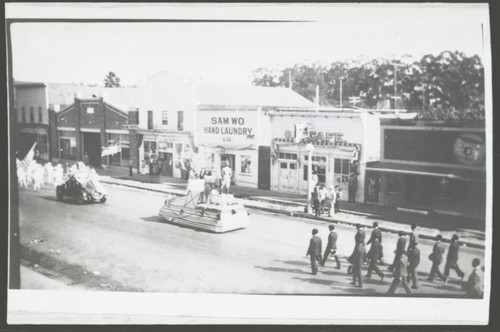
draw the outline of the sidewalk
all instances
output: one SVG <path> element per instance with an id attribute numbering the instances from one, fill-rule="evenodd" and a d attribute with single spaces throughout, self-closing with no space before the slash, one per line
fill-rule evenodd
<path id="1" fill-rule="evenodd" d="M 397 208 L 372 204 L 341 202 L 340 207 L 340 212 L 332 217 L 323 216 L 319 217 L 304 212 L 306 197 L 302 195 L 276 192 L 246 187 L 232 186 L 230 192 L 242 202 L 246 207 L 303 218 L 354 225 L 358 223 L 370 228 L 376 220 L 381 230 L 391 232 L 410 231 L 410 226 L 413 222 L 418 226 L 417 231 L 421 238 L 433 239 L 437 234 L 442 234 L 444 241 L 449 242 L 453 234 L 458 234 L 461 242 L 471 247 L 484 248 L 485 244 L 484 221 L 448 215 L 429 214 L 425 215 L 397 210 Z M 110 184 L 119 185 L 174 195 L 183 195 L 188 181 L 172 177 L 134 174 L 131 178 L 127 169 L 119 167 L 111 167 L 107 169 L 99 169 L 98 172 L 101 177 L 101 182 Z"/>

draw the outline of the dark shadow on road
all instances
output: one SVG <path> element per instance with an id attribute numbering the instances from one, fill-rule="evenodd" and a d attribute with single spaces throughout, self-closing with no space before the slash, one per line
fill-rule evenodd
<path id="1" fill-rule="evenodd" d="M 54 196 L 39 196 L 39 197 L 48 201 L 58 202 L 62 204 L 77 205 L 79 205 L 77 199 L 72 197 L 64 197 L 62 201 L 58 201 L 56 197 Z M 86 203 L 84 204 L 80 204 L 83 205 L 89 205 L 93 203 Z"/>
<path id="2" fill-rule="evenodd" d="M 340 291 L 346 292 L 353 295 L 368 295 L 366 296 L 375 295 L 380 296 L 384 294 L 383 292 L 378 292 L 374 289 L 370 288 L 366 288 L 366 285 L 362 288 L 350 285 L 349 284 L 350 287 L 340 289 L 342 290 Z"/>
<path id="3" fill-rule="evenodd" d="M 148 222 L 154 222 L 167 223 L 166 219 L 165 221 L 161 216 L 151 216 L 149 217 L 142 217 L 141 219 Z"/>
<path id="4" fill-rule="evenodd" d="M 174 227 L 177 227 L 194 231 L 194 232 L 207 233 L 214 233 L 209 231 L 190 227 L 183 225 L 173 223 L 166 220 L 157 214 L 156 216 L 144 217 L 140 218 L 143 220 L 147 222 L 155 222 L 160 223 Z M 221 234 L 226 234 L 224 233 L 218 233 Z M 230 232 L 225 232 L 228 233 L 232 233 Z"/>
<path id="5" fill-rule="evenodd" d="M 301 281 L 313 284 L 325 285 L 326 286 L 342 285 L 342 284 L 333 280 L 329 279 L 318 279 L 313 277 L 309 278 L 302 278 L 294 277 L 293 279 L 301 280 Z"/>
<path id="6" fill-rule="evenodd" d="M 286 261 L 280 260 L 275 260 L 275 262 L 291 265 L 300 266 L 309 266 L 310 264 L 309 260 L 305 261 L 300 261 L 290 260 Z"/>
<path id="7" fill-rule="evenodd" d="M 292 269 L 284 268 L 272 267 L 254 266 L 254 268 L 258 268 L 266 271 L 277 272 L 288 273 L 307 274 L 305 275 L 309 274 L 309 273 L 299 269 Z"/>

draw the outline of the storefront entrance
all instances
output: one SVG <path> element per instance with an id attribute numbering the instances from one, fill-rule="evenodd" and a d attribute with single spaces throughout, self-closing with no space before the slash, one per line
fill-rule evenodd
<path id="1" fill-rule="evenodd" d="M 101 167 L 101 140 L 100 133 L 82 133 L 83 137 L 83 150 L 82 161 L 84 156 L 86 152 L 89 157 L 89 164 L 94 167 Z"/>
<path id="2" fill-rule="evenodd" d="M 279 161 L 279 180 L 278 178 L 279 185 L 279 191 L 288 192 L 297 192 L 298 190 L 297 186 L 298 180 L 298 176 L 297 161 Z"/>
<path id="3" fill-rule="evenodd" d="M 235 155 L 233 154 L 221 154 L 220 159 L 221 157 L 221 171 L 223 167 L 225 167 L 227 160 L 230 164 L 230 166 L 232 170 L 232 181 L 230 182 L 234 183 L 235 171 Z"/>
<path id="4" fill-rule="evenodd" d="M 173 176 L 173 153 L 167 152 L 166 153 L 160 152 L 159 154 L 161 165 L 161 173 L 162 175 Z"/>

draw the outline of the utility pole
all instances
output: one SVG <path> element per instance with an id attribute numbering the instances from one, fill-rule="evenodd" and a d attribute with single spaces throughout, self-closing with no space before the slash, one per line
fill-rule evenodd
<path id="1" fill-rule="evenodd" d="M 341 77 L 340 80 L 340 108 L 342 108 L 342 83 L 343 77 Z"/>
<path id="2" fill-rule="evenodd" d="M 289 71 L 289 89 L 292 90 L 292 80 L 291 71 Z"/>
<path id="3" fill-rule="evenodd" d="M 396 108 L 396 99 L 398 99 L 397 96 L 397 73 L 398 67 L 404 67 L 405 65 L 400 63 L 396 63 L 392 62 L 391 65 L 394 66 L 394 98 L 393 96 L 394 102 L 394 108 Z"/>

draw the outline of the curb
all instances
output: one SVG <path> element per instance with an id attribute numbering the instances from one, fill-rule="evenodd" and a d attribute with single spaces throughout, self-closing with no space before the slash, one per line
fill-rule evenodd
<path id="1" fill-rule="evenodd" d="M 353 226 L 357 225 L 359 223 L 324 217 L 318 217 L 302 212 L 292 212 L 276 208 L 266 207 L 244 203 L 243 205 L 248 208 L 256 209 L 268 212 L 281 214 L 293 217 L 299 217 L 313 220 L 346 225 Z M 182 194 L 165 190 L 161 190 L 143 187 L 129 184 L 117 183 L 113 181 L 107 181 L 101 178 L 100 182 L 118 186 L 123 186 L 143 190 L 173 195 L 178 196 L 182 196 Z M 485 249 L 485 246 L 480 244 L 472 243 L 465 241 L 460 241 L 460 243 L 464 244 L 468 247 L 478 249 Z M 400 230 L 383 227 L 378 227 L 382 231 L 392 233 L 399 233 Z M 423 239 L 432 240 L 436 238 L 434 236 L 419 233 L 419 237 Z M 444 238 L 443 236 L 442 242 L 450 243 L 452 239 Z M 361 215 L 367 215 L 349 211 L 348 214 Z M 260 201 L 257 199 L 252 199 L 252 197 L 247 196 L 246 200 Z M 340 210 L 345 212 L 347 210 Z"/>

